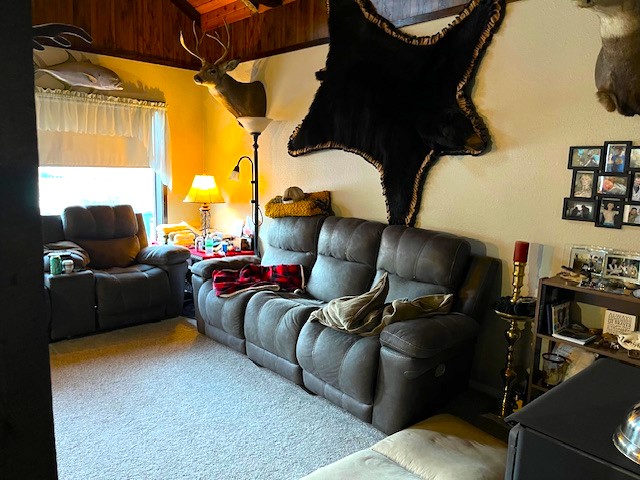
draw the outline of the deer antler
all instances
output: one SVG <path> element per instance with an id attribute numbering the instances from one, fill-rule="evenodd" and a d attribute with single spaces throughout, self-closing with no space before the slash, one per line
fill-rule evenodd
<path id="1" fill-rule="evenodd" d="M 32 27 L 33 44 L 33 48 L 40 51 L 45 50 L 40 39 L 46 39 L 63 48 L 69 48 L 71 45 L 70 41 L 61 35 L 70 35 L 78 37 L 88 43 L 92 43 L 92 38 L 83 28 L 72 25 L 57 23 L 47 23 L 49 24 L 36 25 Z"/>
<path id="2" fill-rule="evenodd" d="M 195 49 L 195 53 L 187 47 L 184 38 L 182 31 L 180 31 L 180 42 L 182 46 L 188 53 L 197 58 L 201 61 L 203 67 L 206 63 L 205 58 L 199 54 L 199 46 L 202 41 L 204 37 L 204 33 L 202 36 L 198 37 L 196 30 L 196 23 L 194 20 L 192 28 L 196 42 Z"/>
<path id="3" fill-rule="evenodd" d="M 214 39 L 216 41 L 222 46 L 224 50 L 222 56 L 215 61 L 213 65 L 216 65 L 222 61 L 227 55 L 230 44 L 230 33 L 228 24 L 224 18 L 224 23 L 226 31 L 227 37 L 227 45 L 225 46 L 221 40 L 219 34 L 215 31 L 214 34 L 215 35 L 205 34 L 210 38 Z"/>

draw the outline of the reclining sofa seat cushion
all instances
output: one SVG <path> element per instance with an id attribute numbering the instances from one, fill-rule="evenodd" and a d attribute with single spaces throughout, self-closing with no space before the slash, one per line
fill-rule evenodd
<path id="1" fill-rule="evenodd" d="M 224 268 L 239 269 L 248 263 L 259 263 L 265 266 L 284 264 L 302 265 L 307 279 L 316 259 L 320 229 L 326 217 L 322 216 L 311 217 L 285 217 L 271 220 L 268 226 L 266 241 L 266 250 L 261 260 L 256 257 L 233 257 L 203 261 L 192 265 L 192 279 L 196 309 L 195 309 L 198 331 L 242 353 L 246 353 L 244 327 L 245 310 L 249 301 L 257 292 L 250 291 L 241 293 L 228 298 L 216 296 L 212 281 L 212 271 Z"/>
<path id="2" fill-rule="evenodd" d="M 261 292 L 253 296 L 247 305 L 244 324 L 247 354 L 254 362 L 269 368 L 298 384 L 304 384 L 311 390 L 319 394 L 303 380 L 302 362 L 296 352 L 300 332 L 312 312 L 335 298 L 350 295 L 359 295 L 368 291 L 375 273 L 376 259 L 381 236 L 385 226 L 381 223 L 352 218 L 328 217 L 322 225 L 318 242 L 318 257 L 311 271 L 307 286 L 307 296 L 271 292 Z M 364 363 L 377 363 L 377 355 L 363 352 L 361 358 Z M 355 397 L 369 398 L 372 392 L 356 388 Z M 361 340 L 362 347 L 353 349 L 354 353 L 374 341 Z M 344 344 L 333 344 L 338 352 L 343 347 L 352 349 Z M 333 350 L 332 356 L 337 355 Z"/>

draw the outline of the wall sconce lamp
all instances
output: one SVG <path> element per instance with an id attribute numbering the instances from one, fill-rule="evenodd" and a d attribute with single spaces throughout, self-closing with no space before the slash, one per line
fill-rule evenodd
<path id="1" fill-rule="evenodd" d="M 254 154 L 253 159 L 247 156 L 241 156 L 231 173 L 229 180 L 239 181 L 240 165 L 243 159 L 249 160 L 252 166 L 252 178 L 251 182 L 253 187 L 252 197 L 251 201 L 254 227 L 254 236 L 253 243 L 255 256 L 259 256 L 259 248 L 258 243 L 260 219 L 259 199 L 258 176 L 258 138 L 272 120 L 265 117 L 238 117 L 237 119 L 244 129 L 253 136 L 254 143 L 253 144 Z"/>
<path id="2" fill-rule="evenodd" d="M 220 193 L 216 183 L 214 177 L 209 175 L 195 175 L 192 185 L 183 202 L 190 203 L 201 203 L 200 211 L 201 217 L 201 229 L 205 238 L 210 228 L 210 208 L 209 204 L 214 203 L 224 203 L 224 200 Z"/>

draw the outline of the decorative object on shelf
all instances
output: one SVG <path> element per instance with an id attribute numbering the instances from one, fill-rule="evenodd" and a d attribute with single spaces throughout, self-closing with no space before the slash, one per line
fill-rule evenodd
<path id="1" fill-rule="evenodd" d="M 625 334 L 621 334 L 617 336 L 618 341 L 619 345 L 628 350 L 640 350 L 640 332 L 632 332 Z"/>
<path id="2" fill-rule="evenodd" d="M 640 417 L 640 403 L 636 403 L 628 413 L 624 421 L 616 430 L 613 435 L 613 443 L 618 450 L 633 462 L 640 464 L 640 423 L 638 420 Z"/>
<path id="3" fill-rule="evenodd" d="M 334 215 L 331 205 L 331 196 L 329 191 L 322 191 L 320 192 L 312 192 L 305 195 L 305 198 L 292 203 L 285 203 L 282 196 L 276 196 L 267 203 L 265 207 L 265 215 L 271 218 L 295 216 Z"/>
<path id="4" fill-rule="evenodd" d="M 326 67 L 315 74 L 321 84 L 307 115 L 291 136 L 288 146 L 289 154 L 297 156 L 328 148 L 340 149 L 360 155 L 380 172 L 389 224 L 414 225 L 420 208 L 421 196 L 428 172 L 441 155 L 482 154 L 490 141 L 488 130 L 470 99 L 474 76 L 481 58 L 504 15 L 506 4 L 505 0 L 471 0 L 450 25 L 434 35 L 418 37 L 403 32 L 378 13 L 370 0 L 327 0 L 330 44 Z"/>
<path id="5" fill-rule="evenodd" d="M 247 83 L 240 82 L 231 77 L 227 72 L 234 70 L 240 62 L 236 58 L 223 63 L 228 53 L 230 44 L 230 36 L 228 24 L 224 21 L 227 37 L 227 42 L 225 46 L 217 32 L 212 35 L 204 33 L 199 37 L 196 30 L 196 22 L 193 21 L 193 32 L 195 39 L 195 52 L 187 47 L 181 30 L 180 35 L 180 44 L 190 54 L 201 61 L 202 68 L 194 77 L 194 83 L 207 87 L 212 97 L 216 100 L 237 118 L 242 117 L 264 117 L 266 113 L 266 94 L 264 86 L 259 80 Z M 220 44 L 223 49 L 222 55 L 213 62 L 206 60 L 199 52 L 199 46 L 205 36 L 211 38 Z"/>
<path id="6" fill-rule="evenodd" d="M 615 335 L 628 334 L 626 333 L 634 332 L 637 328 L 637 316 L 620 312 L 613 311 L 607 309 L 604 316 L 603 329 L 603 333 L 607 333 Z"/>
<path id="7" fill-rule="evenodd" d="M 252 204 L 253 215 L 254 235 L 253 243 L 255 256 L 259 256 L 259 226 L 261 222 L 260 218 L 261 214 L 259 205 L 258 162 L 258 139 L 262 132 L 265 130 L 272 120 L 265 117 L 238 117 L 237 120 L 246 131 L 252 135 L 254 153 L 253 160 L 247 156 L 240 157 L 230 175 L 229 180 L 239 181 L 240 167 L 241 160 L 248 160 L 252 166 L 252 175 L 251 183 L 253 187 L 251 204 Z"/>
<path id="8" fill-rule="evenodd" d="M 206 238 L 210 225 L 210 203 L 224 203 L 224 200 L 220 193 L 216 183 L 214 177 L 209 175 L 195 175 L 192 185 L 187 195 L 183 201 L 189 203 L 201 203 L 200 211 L 201 217 L 201 223 L 202 235 Z"/>
<path id="9" fill-rule="evenodd" d="M 499 415 L 502 419 L 513 411 L 514 404 L 513 393 L 513 385 L 518 376 L 513 365 L 515 346 L 521 335 L 517 322 L 530 322 L 534 319 L 531 312 L 535 310 L 535 303 L 532 309 L 532 297 L 521 297 L 520 293 L 523 283 L 528 255 L 529 243 L 521 241 L 516 241 L 514 251 L 514 267 L 511 296 L 502 296 L 494 305 L 495 312 L 501 318 L 509 323 L 509 327 L 505 333 L 507 344 L 507 354 L 504 368 L 502 372 L 504 386 Z"/>
<path id="10" fill-rule="evenodd" d="M 632 116 L 640 113 L 640 60 L 637 54 L 637 46 L 640 42 L 640 27 L 637 20 L 640 15 L 640 5 L 636 1 L 622 0 L 575 0 L 579 7 L 592 9 L 600 19 L 600 29 L 602 45 L 595 66 L 595 81 L 597 89 L 596 97 L 608 112 L 616 111 L 624 116 Z"/>

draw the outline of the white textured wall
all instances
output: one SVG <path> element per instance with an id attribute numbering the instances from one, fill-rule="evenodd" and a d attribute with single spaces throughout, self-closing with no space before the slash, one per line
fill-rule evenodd
<path id="1" fill-rule="evenodd" d="M 637 238 L 640 230 L 631 227 L 615 230 L 596 227 L 592 224 L 561 219 L 563 200 L 570 192 L 571 172 L 566 168 L 569 147 L 573 145 L 599 145 L 608 140 L 630 140 L 640 145 L 640 117 L 629 118 L 607 112 L 596 102 L 593 76 L 595 63 L 600 44 L 598 20 L 593 13 L 579 9 L 569 0 L 522 0 L 508 4 L 506 17 L 481 63 L 472 96 L 479 113 L 485 118 L 493 140 L 492 149 L 480 157 L 462 156 L 444 156 L 432 170 L 426 182 L 417 226 L 447 231 L 481 241 L 484 246 L 473 244 L 476 250 L 503 260 L 503 294 L 509 293 L 513 245 L 517 239 L 534 243 L 530 257 L 529 280 L 535 286 L 538 277 L 556 273 L 566 259 L 568 244 L 598 244 L 616 248 L 640 250 Z M 324 65 L 328 46 L 320 46 L 272 57 L 263 62 L 261 75 L 267 87 L 269 108 L 268 115 L 276 120 L 261 137 L 261 204 L 294 184 L 306 191 L 331 190 L 336 214 L 386 221 L 386 210 L 377 171 L 360 157 L 339 151 L 326 151 L 296 158 L 287 155 L 286 144 L 292 131 L 308 110 L 318 85 L 313 74 Z M 501 333 L 504 326 L 495 319 L 495 325 L 487 325 L 479 355 L 495 355 L 484 381 L 491 384 L 499 364 L 495 346 L 505 345 Z M 450 22 L 450 18 L 411 27 L 408 32 L 419 35 L 432 34 Z M 249 138 L 245 138 L 230 149 L 238 154 L 251 154 Z M 238 128 L 218 110 L 216 115 L 222 118 L 226 128 Z M 235 159 L 229 158 L 222 168 L 229 171 Z"/>

